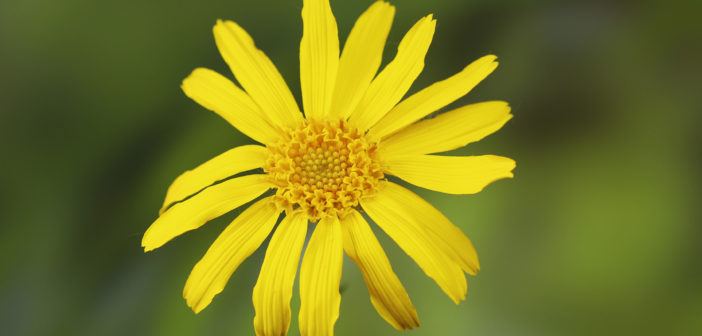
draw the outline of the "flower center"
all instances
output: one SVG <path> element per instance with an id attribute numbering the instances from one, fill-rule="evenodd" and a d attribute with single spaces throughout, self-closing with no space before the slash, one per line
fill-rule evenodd
<path id="1" fill-rule="evenodd" d="M 300 127 L 288 130 L 280 142 L 267 146 L 271 153 L 263 168 L 278 189 L 274 197 L 277 204 L 289 213 L 296 211 L 304 211 L 312 221 L 317 221 L 325 216 L 343 216 L 357 206 L 361 197 L 366 197 L 374 193 L 379 180 L 383 178 L 382 170 L 375 157 L 377 145 L 366 140 L 363 134 L 343 121 L 339 120 L 322 122 L 306 121 Z"/>

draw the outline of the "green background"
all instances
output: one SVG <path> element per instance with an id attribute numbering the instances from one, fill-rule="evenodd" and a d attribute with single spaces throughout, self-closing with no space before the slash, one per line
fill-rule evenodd
<path id="1" fill-rule="evenodd" d="M 473 240 L 481 258 L 482 272 L 470 278 L 467 300 L 456 307 L 384 233 L 378 236 L 418 310 L 422 326 L 405 335 L 702 335 L 702 232 L 700 211 L 702 158 L 700 86 L 702 51 L 699 1 L 392 1 L 398 10 L 383 62 L 390 60 L 404 32 L 420 17 L 433 12 L 438 20 L 437 31 L 422 74 L 410 92 L 453 74 L 478 57 L 493 52 L 502 63 L 495 73 L 453 106 L 493 99 L 507 100 L 515 117 L 499 132 L 454 154 L 500 154 L 516 159 L 515 179 L 496 182 L 478 195 L 452 196 L 416 189 L 458 225 Z M 169 183 L 180 173 L 232 147 L 252 142 L 217 116 L 194 103 L 180 91 L 179 84 L 195 67 L 205 66 L 230 75 L 215 46 L 211 29 L 217 18 L 235 20 L 246 28 L 283 74 L 299 102 L 298 50 L 301 33 L 301 1 L 90 1 L 6 0 L 0 4 L 0 335 L 242 335 L 253 334 L 251 294 L 263 256 L 263 247 L 240 266 L 224 291 L 199 316 L 192 313 L 180 295 L 188 273 L 235 213 L 229 214 L 146 255 L 140 248 L 141 235 L 155 218 Z M 336 335 L 397 335 L 373 310 L 358 269 L 345 258 L 342 281 L 343 295 Z M 372 1 L 331 1 L 343 42 L 355 19 Z M 297 335 L 298 294 L 296 284 L 290 335 Z"/>

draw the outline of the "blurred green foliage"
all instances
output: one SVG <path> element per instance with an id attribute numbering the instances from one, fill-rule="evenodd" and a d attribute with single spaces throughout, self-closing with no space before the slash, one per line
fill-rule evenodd
<path id="1" fill-rule="evenodd" d="M 474 59 L 491 52 L 501 57 L 499 70 L 453 106 L 498 98 L 511 103 L 515 117 L 500 132 L 455 153 L 501 154 L 517 160 L 516 178 L 495 183 L 476 196 L 448 196 L 416 189 L 454 221 L 476 243 L 483 271 L 469 279 L 468 299 L 456 307 L 386 235 L 377 233 L 419 312 L 422 327 L 405 335 L 702 335 L 702 232 L 699 209 L 702 190 L 700 144 L 702 55 L 700 1 L 442 1 L 396 0 L 397 15 L 386 49 L 385 62 L 391 58 L 404 32 L 421 16 L 434 12 L 439 24 L 424 72 L 411 92 L 457 72 Z M 276 63 L 299 101 L 298 46 L 301 35 L 300 1 L 169 1 L 5 0 L 0 7 L 0 335 L 244 335 L 253 333 L 251 293 L 263 255 L 263 247 L 241 266 L 222 293 L 198 316 L 191 312 L 180 295 L 190 270 L 235 213 L 229 214 L 145 256 L 140 247 L 141 235 L 156 216 L 168 184 L 180 173 L 234 146 L 252 142 L 217 116 L 196 105 L 179 91 L 180 81 L 199 65 L 229 74 L 215 47 L 210 29 L 218 17 L 238 21 Z M 399 335 L 374 312 L 358 269 L 347 259 L 344 264 L 342 311 L 336 326 L 337 335 Z M 343 40 L 358 16 L 372 1 L 331 1 Z M 290 334 L 298 334 L 295 313 L 300 301 L 297 292 L 292 301 L 294 315 Z"/>

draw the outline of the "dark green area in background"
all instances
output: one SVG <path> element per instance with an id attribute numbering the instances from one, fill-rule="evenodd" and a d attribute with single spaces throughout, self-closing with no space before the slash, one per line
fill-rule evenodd
<path id="1" fill-rule="evenodd" d="M 438 20 L 436 35 L 423 72 L 411 92 L 459 71 L 471 61 L 491 52 L 499 56 L 500 68 L 472 92 L 453 106 L 493 99 L 510 101 L 515 117 L 499 132 L 454 154 L 500 154 L 517 160 L 516 178 L 497 182 L 475 196 L 451 196 L 415 189 L 438 207 L 473 240 L 481 258 L 482 272 L 469 280 L 468 299 L 456 307 L 386 235 L 377 233 L 417 309 L 423 326 L 405 335 L 702 335 L 702 231 L 700 214 L 702 157 L 700 150 L 702 51 L 699 1 L 396 1 L 397 14 L 383 60 L 391 59 L 404 32 L 420 17 L 433 12 Z M 301 35 L 300 1 L 86 1 L 12 0 L 0 3 L 0 335 L 246 335 L 253 334 L 251 293 L 263 255 L 263 248 L 242 264 L 223 292 L 199 316 L 192 313 L 180 296 L 188 273 L 235 213 L 214 221 L 147 255 L 140 248 L 141 235 L 156 217 L 168 184 L 179 174 L 232 147 L 252 142 L 221 119 L 188 99 L 178 87 L 194 67 L 207 66 L 231 77 L 214 44 L 211 29 L 217 18 L 234 20 L 244 26 L 279 68 L 299 101 L 298 48 Z M 399 335 L 373 309 L 358 269 L 346 258 L 342 280 L 343 295 L 336 335 Z M 343 42 L 355 19 L 372 1 L 331 1 Z M 297 335 L 298 294 L 295 287 L 291 335 Z"/>

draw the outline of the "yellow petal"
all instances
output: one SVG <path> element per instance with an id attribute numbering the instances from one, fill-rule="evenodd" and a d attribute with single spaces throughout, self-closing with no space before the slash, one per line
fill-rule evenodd
<path id="1" fill-rule="evenodd" d="M 402 284 L 393 271 L 390 263 L 386 255 L 366 221 L 358 212 L 354 211 L 342 220 L 344 251 L 357 265 L 361 271 L 371 297 L 371 302 L 381 316 L 396 329 L 401 330 L 411 329 L 419 325 L 416 310 Z"/>
<path id="2" fill-rule="evenodd" d="M 454 261 L 452 257 L 445 254 L 442 247 L 436 244 L 435 237 L 427 233 L 417 219 L 412 214 L 405 211 L 406 207 L 395 200 L 383 189 L 389 182 L 383 182 L 379 187 L 379 191 L 375 196 L 367 198 L 361 200 L 362 208 L 367 212 L 371 219 L 381 227 L 420 267 L 430 278 L 434 279 L 441 289 L 457 304 L 464 299 L 467 288 L 465 276 L 459 265 Z"/>
<path id="3" fill-rule="evenodd" d="M 291 311 L 289 305 L 300 256 L 307 230 L 307 218 L 303 215 L 298 213 L 285 217 L 275 231 L 268 246 L 258 279 L 253 291 L 253 301 L 256 314 L 254 320 L 255 333 L 260 336 L 273 336 L 286 335 L 290 324 Z"/>
<path id="4" fill-rule="evenodd" d="M 424 67 L 424 60 L 435 31 L 436 22 L 430 15 L 418 21 L 408 32 L 399 44 L 398 51 L 393 61 L 387 65 L 373 81 L 365 94 L 348 119 L 351 124 L 362 131 L 366 131 L 385 115 L 405 94 Z"/>
<path id="5" fill-rule="evenodd" d="M 497 67 L 496 56 L 492 55 L 487 55 L 473 62 L 456 75 L 432 85 L 407 98 L 396 106 L 381 119 L 368 133 L 377 138 L 382 138 L 442 108 L 468 93 L 474 87 L 490 74 Z"/>
<path id="6" fill-rule="evenodd" d="M 513 160 L 505 157 L 490 155 L 459 157 L 428 155 L 405 155 L 384 158 L 387 168 L 387 172 L 420 187 L 449 194 L 472 194 L 480 192 L 485 186 L 499 179 L 513 177 L 512 171 L 516 165 Z"/>
<path id="7" fill-rule="evenodd" d="M 339 59 L 339 43 L 337 25 L 331 10 L 328 0 L 304 0 L 302 12 L 303 24 L 303 35 L 300 47 L 300 76 L 303 106 L 307 118 L 320 120 L 326 116 L 330 106 L 337 74 Z"/>
<path id="8" fill-rule="evenodd" d="M 169 188 L 164 203 L 158 214 L 163 214 L 167 207 L 173 203 L 188 197 L 220 180 L 224 179 L 245 171 L 262 167 L 268 155 L 268 151 L 265 147 L 254 145 L 246 145 L 231 149 L 202 164 L 195 169 L 187 171 L 176 178 Z"/>
<path id="9" fill-rule="evenodd" d="M 479 269 L 479 264 L 477 254 L 472 243 L 459 228 L 452 224 L 450 220 L 443 215 L 440 211 L 419 196 L 407 189 L 394 183 L 387 183 L 385 187 L 382 191 L 383 196 L 391 198 L 396 206 L 409 216 L 415 219 L 419 226 L 432 238 L 435 245 L 441 248 L 446 255 L 451 256 L 458 265 L 466 272 L 470 274 L 475 275 Z"/>
<path id="10" fill-rule="evenodd" d="M 332 106 L 329 112 L 330 116 L 347 119 L 367 90 L 381 63 L 384 46 L 394 18 L 395 7 L 383 1 L 377 1 L 366 10 L 357 20 L 346 41 L 339 63 L 338 72 L 332 102 Z"/>
<path id="11" fill-rule="evenodd" d="M 189 276 L 184 289 L 183 295 L 187 303 L 197 314 L 212 301 L 213 297 L 222 291 L 230 277 L 240 264 L 258 248 L 272 230 L 280 213 L 272 202 L 270 196 L 257 202 L 244 211 L 224 230 L 210 247 L 205 255 L 196 265 Z"/>
<path id="12" fill-rule="evenodd" d="M 381 148 L 384 156 L 391 156 L 407 154 L 426 154 L 442 152 L 462 147 L 470 143 L 478 141 L 501 128 L 506 122 L 512 118 L 509 105 L 505 102 L 497 101 L 492 101 L 469 105 L 441 114 L 434 118 L 422 121 L 405 128 L 383 140 Z"/>
<path id="13" fill-rule="evenodd" d="M 267 115 L 275 125 L 282 127 L 294 127 L 301 122 L 302 116 L 294 99 L 287 85 L 275 66 L 265 54 L 256 47 L 253 40 L 244 29 L 234 22 L 218 20 L 213 29 L 216 43 L 222 56 L 229 66 L 238 81 L 250 96 Z"/>
<path id="14" fill-rule="evenodd" d="M 160 216 L 146 231 L 142 240 L 142 245 L 147 252 L 161 246 L 173 238 L 185 232 L 198 228 L 208 221 L 224 214 L 256 198 L 271 187 L 265 175 L 249 175 L 228 180 L 210 187 L 183 202 L 175 204 Z"/>
<path id="15" fill-rule="evenodd" d="M 211 70 L 203 68 L 197 68 L 184 80 L 181 86 L 186 95 L 204 107 L 218 114 L 236 128 L 253 139 L 264 144 L 272 143 L 279 138 L 278 131 L 273 126 L 266 115 L 250 97 L 227 78 Z"/>
<path id="16" fill-rule="evenodd" d="M 300 295 L 301 303 L 299 317 L 300 331 L 302 335 L 315 336 L 333 335 L 334 325 L 339 315 L 339 308 L 341 297 L 339 291 L 339 285 L 342 271 L 343 245 L 340 221 L 335 215 L 323 219 L 318 223 L 307 246 L 300 270 Z"/>

